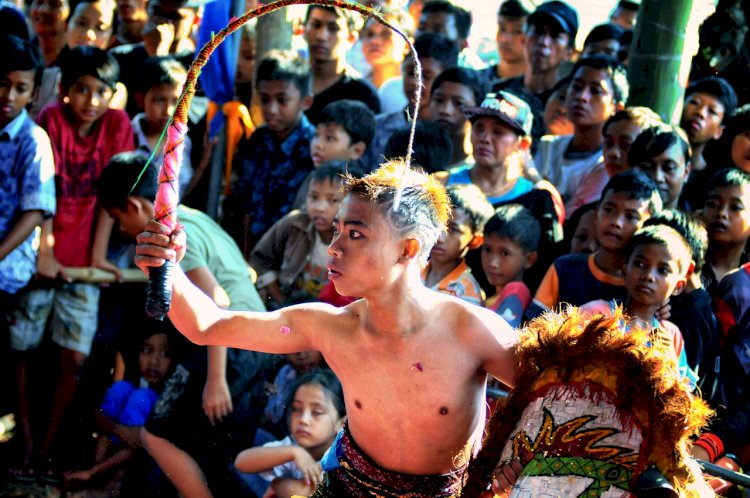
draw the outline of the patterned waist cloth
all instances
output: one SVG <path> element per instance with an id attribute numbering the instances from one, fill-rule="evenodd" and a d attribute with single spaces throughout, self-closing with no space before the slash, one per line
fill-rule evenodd
<path id="1" fill-rule="evenodd" d="M 459 497 L 467 475 L 468 463 L 447 474 L 421 475 L 399 473 L 384 469 L 371 460 L 357 445 L 346 425 L 330 449 L 331 457 L 335 455 L 337 463 L 328 467 L 324 464 L 325 475 L 323 481 L 309 498 L 347 497 L 410 498 L 448 498 Z"/>

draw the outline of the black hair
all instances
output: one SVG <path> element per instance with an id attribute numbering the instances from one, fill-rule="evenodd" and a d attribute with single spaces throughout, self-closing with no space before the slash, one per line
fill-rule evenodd
<path id="1" fill-rule="evenodd" d="M 469 216 L 474 233 L 481 233 L 487 221 L 493 214 L 494 209 L 479 188 L 472 184 L 467 184 L 463 185 L 452 185 L 447 187 L 446 191 L 451 202 L 453 210 L 457 209 L 461 209 Z"/>
<path id="2" fill-rule="evenodd" d="M 586 57 L 577 61 L 570 73 L 571 79 L 574 79 L 577 71 L 583 67 L 588 67 L 593 69 L 605 71 L 608 75 L 613 89 L 613 99 L 615 103 L 623 104 L 627 101 L 629 93 L 629 86 L 626 69 L 618 60 L 612 57 L 597 54 L 592 56 Z"/>
<path id="3" fill-rule="evenodd" d="M 602 131 L 603 135 L 607 133 L 608 128 L 613 124 L 620 121 L 631 121 L 643 130 L 649 127 L 657 124 L 661 122 L 661 117 L 648 107 L 640 106 L 630 106 L 618 111 L 607 120 Z"/>
<path id="4" fill-rule="evenodd" d="M 589 44 L 609 40 L 615 40 L 619 42 L 625 30 L 621 27 L 613 23 L 605 23 L 596 26 L 591 30 L 585 39 L 584 43 L 584 47 Z"/>
<path id="5" fill-rule="evenodd" d="M 731 187 L 750 187 L 750 174 L 747 173 L 738 168 L 732 167 L 720 170 L 713 175 L 708 182 L 706 192 L 709 192 L 718 188 Z"/>
<path id="6" fill-rule="evenodd" d="M 707 145 L 707 150 L 704 154 L 708 161 L 710 167 L 716 171 L 734 165 L 731 152 L 733 142 L 736 137 L 746 131 L 750 131 L 750 104 L 745 104 L 735 110 L 734 114 L 728 120 L 724 131 L 718 141 L 710 141 Z"/>
<path id="7" fill-rule="evenodd" d="M 255 88 L 258 88 L 260 82 L 267 81 L 281 81 L 291 83 L 299 90 L 302 97 L 310 95 L 310 71 L 308 63 L 294 51 L 271 50 L 267 52 L 257 65 Z"/>
<path id="8" fill-rule="evenodd" d="M 120 77 L 120 68 L 116 59 L 109 53 L 99 48 L 86 46 L 79 46 L 64 52 L 60 58 L 61 84 L 63 89 L 66 93 L 76 81 L 85 76 L 91 76 L 97 78 L 113 90 L 115 89 Z"/>
<path id="9" fill-rule="evenodd" d="M 518 19 L 527 17 L 533 12 L 534 8 L 527 0 L 504 0 L 501 4 L 496 15 L 511 18 L 516 18 Z"/>
<path id="10" fill-rule="evenodd" d="M 158 171 L 156 165 L 151 163 L 138 180 L 138 176 L 146 165 L 147 159 L 142 153 L 132 152 L 124 152 L 115 155 L 111 158 L 101 173 L 97 182 L 97 198 L 100 204 L 107 210 L 113 208 L 124 209 L 127 204 L 127 199 L 132 196 L 141 197 L 153 202 L 156 196 L 158 185 Z"/>
<path id="11" fill-rule="evenodd" d="M 318 124 L 335 124 L 340 126 L 350 137 L 351 145 L 361 141 L 368 148 L 375 134 L 375 115 L 362 101 L 345 99 L 335 101 L 330 103 L 322 110 Z"/>
<path id="12" fill-rule="evenodd" d="M 484 232 L 485 237 L 493 235 L 508 239 L 522 247 L 525 252 L 529 253 L 537 250 L 541 236 L 541 230 L 539 222 L 534 216 L 529 209 L 519 204 L 506 204 L 497 209 L 485 225 Z"/>
<path id="13" fill-rule="evenodd" d="M 463 8 L 458 5 L 446 0 L 430 0 L 424 4 L 421 15 L 437 13 L 444 13 L 448 15 L 453 15 L 458 37 L 462 39 L 468 39 L 472 22 L 471 12 Z"/>
<path id="14" fill-rule="evenodd" d="M 686 164 L 690 163 L 692 153 L 688 138 L 684 131 L 680 128 L 663 123 L 655 123 L 641 131 L 628 150 L 628 162 L 630 167 L 635 167 L 661 154 L 669 148 L 676 144 L 680 144 L 680 148 L 685 159 Z"/>
<path id="15" fill-rule="evenodd" d="M 640 6 L 640 2 L 638 1 L 626 0 L 619 0 L 617 6 L 617 7 L 621 8 L 625 10 L 628 10 L 636 12 L 638 11 Z"/>
<path id="16" fill-rule="evenodd" d="M 354 166 L 346 161 L 328 161 L 312 171 L 310 174 L 310 183 L 315 182 L 323 182 L 328 181 L 332 183 L 337 182 L 343 184 L 345 180 L 344 178 L 347 174 L 355 177 L 359 177 L 362 175 L 362 171 L 355 165 Z"/>
<path id="17" fill-rule="evenodd" d="M 457 66 L 459 50 L 458 45 L 443 35 L 432 33 L 423 33 L 416 38 L 413 44 L 417 54 L 420 59 L 427 58 L 432 58 L 439 62 L 444 69 Z M 412 55 L 407 54 L 409 58 Z"/>
<path id="18" fill-rule="evenodd" d="M 480 105 L 484 98 L 488 89 L 488 85 L 484 78 L 480 78 L 477 71 L 465 68 L 451 67 L 440 73 L 435 79 L 432 84 L 431 91 L 431 95 L 445 82 L 457 83 L 470 88 L 474 96 L 476 105 Z"/>
<path id="19" fill-rule="evenodd" d="M 337 18 L 342 16 L 345 20 L 350 33 L 358 31 L 361 26 L 364 22 L 361 15 L 356 12 L 337 7 L 320 5 L 309 5 L 307 8 L 304 20 L 304 24 L 307 24 L 311 13 L 313 9 L 320 9 L 335 14 Z"/>
<path id="20" fill-rule="evenodd" d="M 708 246 L 708 238 L 707 231 L 702 221 L 694 215 L 690 215 L 676 209 L 665 209 L 660 213 L 650 218 L 644 222 L 644 227 L 655 225 L 665 225 L 677 231 L 686 241 L 691 251 L 692 259 L 695 263 L 695 271 L 700 271 L 705 262 L 705 256 Z"/>
<path id="21" fill-rule="evenodd" d="M 187 70 L 179 61 L 172 57 L 165 56 L 163 57 L 152 57 L 146 60 L 143 67 L 142 75 L 139 79 L 141 93 L 145 93 L 153 88 L 165 84 L 176 85 L 184 85 L 187 75 Z"/>
<path id="22" fill-rule="evenodd" d="M 608 192 L 617 193 L 623 193 L 628 195 L 628 199 L 648 201 L 648 209 L 651 215 L 659 213 L 663 206 L 658 187 L 651 177 L 641 171 L 636 169 L 621 172 L 611 177 L 602 192 L 600 202 L 604 200 Z"/>
<path id="23" fill-rule="evenodd" d="M 11 35 L 16 36 L 24 40 L 29 40 L 29 31 L 25 19 L 24 13 L 9 2 L 3 2 L 0 6 L 0 29 L 5 36 Z"/>
<path id="24" fill-rule="evenodd" d="M 435 122 L 417 121 L 413 146 L 412 163 L 421 167 L 428 173 L 443 171 L 449 166 L 453 151 L 453 145 L 449 132 L 442 126 Z M 392 159 L 406 156 L 410 131 L 410 126 L 396 131 L 390 136 L 384 150 L 385 159 Z"/>
<path id="25" fill-rule="evenodd" d="M 623 252 L 629 259 L 637 247 L 644 245 L 657 245 L 668 248 L 674 249 L 675 243 L 681 244 L 688 258 L 692 259 L 692 249 L 687 239 L 677 230 L 668 225 L 660 224 L 644 227 L 635 232 L 631 239 L 627 243 Z M 686 261 L 684 265 L 680 264 L 678 270 L 684 274 L 689 266 L 690 261 Z"/>
<path id="26" fill-rule="evenodd" d="M 566 250 L 570 249 L 577 229 L 584 215 L 595 210 L 598 204 L 597 202 L 591 202 L 577 208 L 565 222 L 563 228 L 564 233 L 563 242 L 563 246 Z"/>
<path id="27" fill-rule="evenodd" d="M 729 118 L 733 115 L 737 106 L 738 99 L 735 91 L 729 83 L 723 78 L 715 76 L 710 76 L 692 82 L 687 88 L 685 92 L 685 100 L 695 93 L 704 93 L 712 96 L 721 102 L 724 108 L 724 113 L 722 123 L 726 123 Z"/>
<path id="28" fill-rule="evenodd" d="M 344 399 L 343 389 L 339 380 L 331 370 L 326 368 L 315 368 L 301 375 L 295 379 L 289 389 L 285 405 L 287 423 L 290 421 L 291 413 L 295 395 L 299 388 L 305 385 L 319 385 L 327 395 L 330 396 L 332 404 L 337 411 L 341 419 L 346 415 L 346 407 Z"/>
<path id="29" fill-rule="evenodd" d="M 38 49 L 30 42 L 17 36 L 11 35 L 4 35 L 0 37 L 0 51 L 3 55 L 0 59 L 0 73 L 4 76 L 13 71 L 34 71 L 34 83 L 36 89 L 41 83 L 43 73 L 45 65 L 41 54 Z"/>

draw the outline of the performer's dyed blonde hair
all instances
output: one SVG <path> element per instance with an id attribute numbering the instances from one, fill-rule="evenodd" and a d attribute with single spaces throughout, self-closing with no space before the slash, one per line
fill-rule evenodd
<path id="1" fill-rule="evenodd" d="M 346 176 L 346 187 L 350 195 L 355 194 L 374 202 L 380 209 L 385 218 L 391 223 L 395 236 L 416 239 L 421 245 L 416 259 L 421 265 L 425 263 L 432 247 L 441 233 L 445 228 L 451 212 L 450 201 L 442 184 L 426 173 L 409 168 L 402 159 L 396 159 L 383 164 L 375 171 L 361 178 Z M 397 206 L 395 202 L 400 189 L 401 196 Z"/>

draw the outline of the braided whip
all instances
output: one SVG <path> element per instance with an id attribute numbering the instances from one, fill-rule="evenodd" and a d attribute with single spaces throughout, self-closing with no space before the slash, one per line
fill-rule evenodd
<path id="1" fill-rule="evenodd" d="M 415 98 L 414 117 L 418 112 L 421 101 L 422 72 L 415 48 L 407 36 L 400 30 L 384 19 L 376 9 L 357 4 L 334 0 L 278 0 L 249 11 L 240 17 L 232 19 L 228 25 L 216 34 L 203 46 L 188 70 L 187 77 L 182 94 L 170 119 L 159 141 L 166 135 L 163 163 L 159 175 L 159 185 L 154 207 L 155 220 L 166 225 L 172 233 L 178 226 L 176 211 L 179 201 L 177 180 L 184 149 L 184 137 L 187 130 L 188 111 L 195 92 L 198 78 L 202 69 L 216 48 L 222 43 L 224 39 L 250 20 L 291 5 L 314 5 L 336 7 L 358 12 L 367 17 L 372 17 L 402 37 L 408 45 L 415 64 L 415 74 L 418 82 Z M 146 311 L 149 317 L 161 320 L 169 310 L 172 292 L 172 281 L 175 261 L 166 261 L 163 266 L 150 268 L 146 300 Z M 410 164 L 416 124 L 416 118 L 412 117 L 407 156 L 404 162 L 402 177 L 406 174 Z M 402 191 L 399 187 L 394 204 L 394 210 L 399 207 Z M 149 167 L 151 158 L 145 168 Z M 154 150 L 159 148 L 158 142 Z"/>

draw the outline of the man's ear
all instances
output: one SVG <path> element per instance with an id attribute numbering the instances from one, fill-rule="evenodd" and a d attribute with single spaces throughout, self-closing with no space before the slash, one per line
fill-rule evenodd
<path id="1" fill-rule="evenodd" d="M 691 260 L 688 268 L 685 274 L 685 278 L 686 280 L 690 278 L 694 272 L 696 268 L 696 264 L 694 260 Z"/>
<path id="2" fill-rule="evenodd" d="M 524 263 L 524 269 L 528 269 L 533 266 L 536 262 L 538 258 L 538 252 L 536 251 L 531 251 L 526 254 L 526 257 Z"/>
<path id="3" fill-rule="evenodd" d="M 143 211 L 144 207 L 143 201 L 139 198 L 134 196 L 129 196 L 125 202 L 125 207 L 124 212 L 130 214 L 138 214 Z"/>
<path id="4" fill-rule="evenodd" d="M 311 95 L 306 95 L 302 100 L 302 105 L 303 111 L 305 111 L 309 109 L 313 102 L 313 96 Z"/>
<path id="5" fill-rule="evenodd" d="M 355 160 L 360 158 L 366 152 L 367 147 L 362 140 L 351 145 L 349 149 L 350 153 L 349 160 Z"/>
<path id="6" fill-rule="evenodd" d="M 718 140 L 722 135 L 725 129 L 725 126 L 722 125 L 719 129 L 714 135 L 713 138 L 714 140 Z"/>
<path id="7" fill-rule="evenodd" d="M 407 239 L 405 244 L 403 253 L 402 258 L 411 260 L 415 258 L 419 252 L 420 248 L 420 244 L 418 240 L 414 238 Z"/>
<path id="8" fill-rule="evenodd" d="M 474 236 L 471 240 L 467 246 L 468 249 L 475 249 L 481 247 L 484 241 L 484 235 L 480 233 L 478 233 L 474 235 Z"/>

